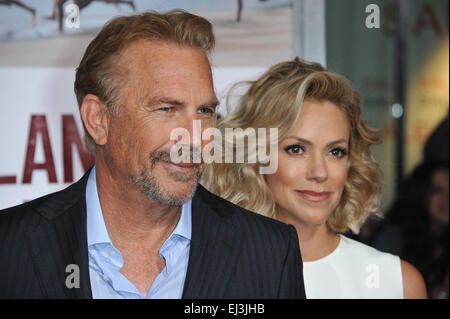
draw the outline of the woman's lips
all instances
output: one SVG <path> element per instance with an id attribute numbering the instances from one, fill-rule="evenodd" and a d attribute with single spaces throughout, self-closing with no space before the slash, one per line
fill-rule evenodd
<path id="1" fill-rule="evenodd" d="M 316 192 L 308 190 L 304 190 L 300 191 L 296 191 L 300 196 L 307 200 L 314 202 L 320 202 L 325 200 L 329 198 L 331 193 L 332 192 Z"/>

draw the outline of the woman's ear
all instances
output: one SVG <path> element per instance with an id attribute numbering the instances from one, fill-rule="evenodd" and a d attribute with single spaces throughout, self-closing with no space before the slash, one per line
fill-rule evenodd
<path id="1" fill-rule="evenodd" d="M 84 98 L 81 106 L 80 111 L 82 119 L 87 131 L 97 145 L 104 145 L 107 143 L 108 133 L 108 111 L 104 103 L 95 95 L 91 94 L 87 94 Z"/>

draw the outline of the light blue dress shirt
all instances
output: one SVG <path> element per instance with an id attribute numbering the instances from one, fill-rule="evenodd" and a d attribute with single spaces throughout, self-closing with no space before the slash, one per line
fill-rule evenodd
<path id="1" fill-rule="evenodd" d="M 164 298 L 171 299 L 181 298 L 183 291 L 188 264 L 192 226 L 191 221 L 191 213 L 192 201 L 188 202 L 182 206 L 180 219 L 175 229 L 159 250 L 160 257 L 164 258 L 166 265 L 162 271 L 155 279 L 146 296 L 142 296 L 139 291 L 120 271 L 123 265 L 123 258 L 121 252 L 113 246 L 105 225 L 97 191 L 95 165 L 89 176 L 86 189 L 87 227 L 87 234 L 89 261 L 89 272 L 93 298 L 130 299 L 160 299 Z"/>

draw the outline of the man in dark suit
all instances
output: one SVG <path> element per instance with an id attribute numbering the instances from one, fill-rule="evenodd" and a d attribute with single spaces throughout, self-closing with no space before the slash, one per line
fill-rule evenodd
<path id="1" fill-rule="evenodd" d="M 191 159 L 203 150 L 207 142 L 202 133 L 205 129 L 214 127 L 217 102 L 214 92 L 210 65 L 207 56 L 215 43 L 210 23 L 203 18 L 181 11 L 174 11 L 165 14 L 149 13 L 117 18 L 108 23 L 89 45 L 77 70 L 75 90 L 86 134 L 88 148 L 95 153 L 95 166 L 76 183 L 64 190 L 0 212 L 0 297 L 23 298 L 305 298 L 302 265 L 296 232 L 293 227 L 242 209 L 210 193 L 197 183 L 206 164 Z M 174 155 L 189 154 L 180 161 L 174 161 Z M 176 145 L 183 145 L 176 153 L 172 152 Z M 183 140 L 186 134 L 193 139 Z"/>

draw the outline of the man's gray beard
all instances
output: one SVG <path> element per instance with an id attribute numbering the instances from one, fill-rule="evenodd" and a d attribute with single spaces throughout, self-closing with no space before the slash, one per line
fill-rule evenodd
<path id="1" fill-rule="evenodd" d="M 134 179 L 134 183 L 141 192 L 151 200 L 155 201 L 164 206 L 172 207 L 177 206 L 181 206 L 190 200 L 191 200 L 195 193 L 198 183 L 199 176 L 193 180 L 191 192 L 185 196 L 181 197 L 177 197 L 170 194 L 166 191 L 164 191 L 154 176 L 140 176 L 135 178 Z M 180 181 L 184 179 L 174 178 Z M 170 174 L 175 178 L 174 174 Z M 187 178 L 183 180 L 190 179 L 191 178 Z"/>
<path id="2" fill-rule="evenodd" d="M 191 200 L 195 193 L 201 174 L 200 169 L 200 165 L 195 165 L 193 170 L 190 174 L 170 172 L 168 174 L 177 181 L 187 181 L 192 180 L 192 187 L 190 192 L 188 195 L 181 197 L 177 197 L 173 196 L 163 189 L 154 176 L 148 175 L 149 170 L 143 169 L 137 177 L 133 177 L 133 182 L 141 192 L 151 200 L 155 201 L 164 206 L 172 207 L 177 206 L 181 206 L 190 200 Z M 170 157 L 169 153 L 162 151 L 155 151 L 151 156 L 151 168 L 152 170 L 157 161 L 168 161 Z"/>

